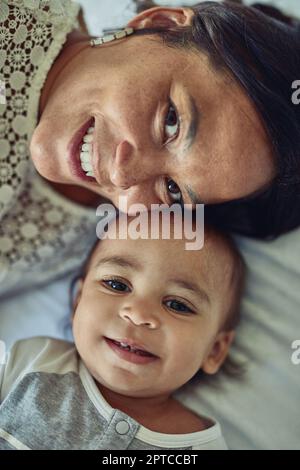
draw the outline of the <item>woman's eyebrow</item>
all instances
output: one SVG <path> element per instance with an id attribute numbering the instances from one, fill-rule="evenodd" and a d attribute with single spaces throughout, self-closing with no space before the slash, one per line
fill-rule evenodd
<path id="1" fill-rule="evenodd" d="M 190 186 L 186 185 L 185 187 L 184 185 L 185 190 L 189 196 L 193 205 L 196 206 L 198 204 L 204 204 L 204 203 L 200 198 L 194 191 Z"/>
<path id="2" fill-rule="evenodd" d="M 188 104 L 188 113 L 191 117 L 187 131 L 184 140 L 185 144 L 184 145 L 184 153 L 186 153 L 192 145 L 198 132 L 200 120 L 200 112 L 196 104 L 196 102 L 192 95 L 186 94 L 186 100 Z M 204 203 L 201 199 L 189 185 L 185 186 L 185 190 L 189 196 L 193 205 L 202 204 Z"/>
<path id="3" fill-rule="evenodd" d="M 188 112 L 191 117 L 186 134 L 184 140 L 184 152 L 186 153 L 190 148 L 194 142 L 196 136 L 198 131 L 200 119 L 200 112 L 198 108 L 195 99 L 190 94 L 186 95 L 188 106 Z"/>
<path id="4" fill-rule="evenodd" d="M 213 204 L 217 205 L 231 203 L 237 203 L 250 201 L 250 200 L 262 195 L 271 188 L 271 186 L 272 182 L 268 182 L 260 188 L 247 195 L 240 198 L 229 200 L 221 201 Z M 205 204 L 204 203 L 200 198 L 194 191 L 190 186 L 186 185 L 185 187 L 184 185 L 185 190 L 189 196 L 193 205 L 201 204 Z"/>

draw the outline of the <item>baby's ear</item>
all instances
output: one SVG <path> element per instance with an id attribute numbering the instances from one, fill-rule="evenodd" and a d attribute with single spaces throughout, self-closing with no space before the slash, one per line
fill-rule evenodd
<path id="1" fill-rule="evenodd" d="M 225 360 L 228 354 L 231 345 L 235 335 L 235 331 L 223 331 L 219 332 L 213 344 L 209 353 L 203 363 L 201 368 L 205 373 L 209 374 L 213 374 L 217 373 L 220 368 Z"/>

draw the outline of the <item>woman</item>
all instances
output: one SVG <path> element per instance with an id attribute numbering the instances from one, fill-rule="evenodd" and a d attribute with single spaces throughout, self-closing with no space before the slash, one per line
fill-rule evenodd
<path id="1" fill-rule="evenodd" d="M 258 10 L 231 3 L 204 2 L 193 8 L 152 8 L 142 12 L 128 23 L 135 33 L 92 48 L 89 35 L 78 28 L 77 17 L 80 7 L 67 0 L 53 3 L 42 0 L 35 6 L 25 0 L 1 0 L 0 16 L 3 47 L 0 54 L 1 80 L 5 83 L 7 104 L 0 105 L 2 132 L 0 147 L 2 184 L 0 188 L 1 214 L 2 290 L 44 281 L 79 265 L 94 234 L 94 206 L 108 199 L 118 206 L 119 196 L 127 196 L 128 206 L 139 201 L 148 207 L 152 203 L 206 203 L 206 216 L 223 228 L 262 238 L 276 236 L 299 225 L 300 133 L 299 107 L 292 103 L 292 84 L 300 75 L 299 29 L 270 18 Z M 79 156 L 84 133 L 87 154 L 81 163 Z M 23 278 L 28 269 L 32 272 L 30 279 Z"/>

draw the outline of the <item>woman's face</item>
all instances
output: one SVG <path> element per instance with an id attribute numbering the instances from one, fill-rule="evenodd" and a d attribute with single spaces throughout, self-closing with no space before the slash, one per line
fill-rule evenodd
<path id="1" fill-rule="evenodd" d="M 172 203 L 180 200 L 184 203 L 219 203 L 247 196 L 265 187 L 275 175 L 275 166 L 264 128 L 253 106 L 242 89 L 231 79 L 212 69 L 205 55 L 199 52 L 171 48 L 163 44 L 158 36 L 133 36 L 96 47 L 90 47 L 88 40 L 84 39 L 67 47 L 49 74 L 40 105 L 41 116 L 32 138 L 30 149 L 35 166 L 42 176 L 54 182 L 81 186 L 109 199 L 118 207 L 119 196 L 128 196 L 127 204 L 142 203 L 149 207 L 151 203 Z M 94 126 L 91 147 L 91 163 L 95 177 L 86 176 L 80 165 L 81 133 L 71 158 L 70 147 L 76 133 L 85 125 L 85 131 L 89 125 Z M 154 9 L 145 12 L 131 22 L 131 26 L 155 26 L 155 11 L 151 17 L 152 10 L 159 11 L 159 17 L 172 14 L 183 25 L 190 20 L 190 9 Z"/>

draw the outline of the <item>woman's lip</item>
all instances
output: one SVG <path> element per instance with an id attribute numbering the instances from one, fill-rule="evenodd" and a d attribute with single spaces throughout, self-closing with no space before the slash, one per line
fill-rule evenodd
<path id="1" fill-rule="evenodd" d="M 105 341 L 108 346 L 115 352 L 118 357 L 132 363 L 139 364 L 147 364 L 157 360 L 159 358 L 156 356 L 140 356 L 134 353 L 125 350 L 116 345 L 113 341 L 108 338 L 104 337 Z"/>
<path id="2" fill-rule="evenodd" d="M 87 132 L 88 128 L 94 124 L 94 118 L 90 118 L 74 135 L 67 147 L 68 156 L 68 160 L 70 168 L 72 174 L 76 179 L 80 179 L 84 181 L 91 182 L 95 182 L 95 178 L 87 176 L 81 166 L 80 159 L 80 149 L 82 142 L 83 138 Z"/>

